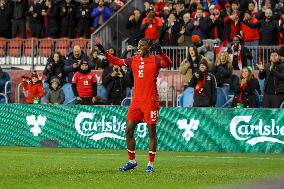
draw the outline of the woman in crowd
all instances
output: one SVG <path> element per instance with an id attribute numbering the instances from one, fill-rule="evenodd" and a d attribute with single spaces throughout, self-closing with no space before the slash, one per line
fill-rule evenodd
<path id="1" fill-rule="evenodd" d="M 235 88 L 235 93 L 232 105 L 232 107 L 239 108 L 252 108 L 256 107 L 256 103 L 257 97 L 256 91 L 260 92 L 260 87 L 258 81 L 254 76 L 250 67 L 244 67 L 242 70 L 241 74 L 240 79 L 237 86 Z"/>
<path id="2" fill-rule="evenodd" d="M 215 75 L 216 79 L 218 88 L 219 87 L 223 87 L 225 83 L 226 84 L 230 84 L 231 82 L 231 77 L 233 72 L 233 68 L 231 59 L 228 53 L 223 51 L 219 53 L 216 59 L 215 66 L 212 72 Z"/>
<path id="3" fill-rule="evenodd" d="M 202 59 L 199 66 L 199 70 L 194 73 L 190 82 L 189 83 L 189 87 L 193 87 L 194 89 L 194 101 L 193 106 L 196 107 L 215 107 L 216 102 L 217 98 L 217 86 L 215 76 L 208 72 L 208 63 L 206 59 Z"/>

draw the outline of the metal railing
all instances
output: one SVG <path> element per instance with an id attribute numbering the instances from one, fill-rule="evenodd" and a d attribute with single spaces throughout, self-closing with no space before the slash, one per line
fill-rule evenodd
<path id="1" fill-rule="evenodd" d="M 91 44 L 92 48 L 94 47 L 96 39 L 99 39 L 100 42 L 104 47 L 109 48 L 111 47 L 116 49 L 117 51 L 118 52 L 122 43 L 122 41 L 129 37 L 129 32 L 126 28 L 126 24 L 130 16 L 135 8 L 142 10 L 144 9 L 144 4 L 143 6 L 144 1 L 140 0 L 130 0 L 121 8 L 107 21 L 100 27 L 91 35 Z"/>
<path id="2" fill-rule="evenodd" d="M 0 96 L 3 96 L 5 100 L 5 104 L 8 104 L 8 99 L 7 95 L 3 94 L 5 93 L 0 93 Z"/>

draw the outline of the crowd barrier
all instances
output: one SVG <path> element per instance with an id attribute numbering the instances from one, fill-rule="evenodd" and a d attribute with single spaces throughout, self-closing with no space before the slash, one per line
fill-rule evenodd
<path id="1" fill-rule="evenodd" d="M 0 38 L 0 65 L 23 66 L 31 66 L 32 70 L 37 66 L 45 66 L 47 59 L 52 53 L 56 52 L 60 52 L 62 55 L 67 56 L 71 52 L 74 45 L 79 45 L 84 52 L 88 54 L 90 53 L 92 44 L 91 45 L 91 40 L 81 38 L 75 39 L 64 38 L 58 39 L 53 39 L 49 38 L 41 39 L 32 38 L 28 39 L 21 39 L 17 38 L 9 40 L 8 39 Z M 256 64 L 260 62 L 267 63 L 270 59 L 270 53 L 272 50 L 276 50 L 280 48 L 279 46 L 248 46 L 247 48 L 251 51 L 253 59 L 248 63 L 256 70 Z M 180 64 L 188 55 L 188 47 L 184 46 L 165 46 L 161 49 L 172 59 L 173 65 L 169 70 L 177 70 Z"/>
<path id="2" fill-rule="evenodd" d="M 278 109 L 246 109 L 192 108 L 160 108 L 159 119 L 157 126 L 158 146 L 158 150 L 188 151 L 199 152 L 251 152 L 280 153 L 284 152 L 284 110 Z M 0 120 L 1 124 L 0 131 L 0 145 L 7 146 L 31 146 L 35 147 L 48 146 L 79 148 L 114 149 L 125 149 L 125 127 L 126 129 L 125 116 L 127 111 L 127 107 L 111 106 L 77 106 L 71 105 L 67 106 L 53 105 L 0 105 Z M 135 136 L 137 143 L 137 149 L 144 150 L 148 150 L 148 135 L 146 123 L 141 123 L 136 127 Z"/>

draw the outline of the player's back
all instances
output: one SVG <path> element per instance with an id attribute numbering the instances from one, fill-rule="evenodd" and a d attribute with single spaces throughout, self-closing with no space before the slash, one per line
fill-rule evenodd
<path id="1" fill-rule="evenodd" d="M 135 56 L 133 57 L 131 67 L 133 72 L 134 78 L 134 83 L 133 100 L 140 101 L 158 101 L 159 97 L 156 83 L 159 72 L 159 67 L 157 61 L 157 56 L 153 55 L 150 55 L 150 56 L 146 58 L 142 58 L 141 56 Z"/>

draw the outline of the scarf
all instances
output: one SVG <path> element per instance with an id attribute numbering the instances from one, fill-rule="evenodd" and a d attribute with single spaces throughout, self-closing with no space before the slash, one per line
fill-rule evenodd
<path id="1" fill-rule="evenodd" d="M 235 48 L 234 44 L 231 48 L 232 52 L 232 57 L 233 55 L 232 60 L 233 60 L 236 55 L 237 57 L 237 63 L 240 70 L 242 70 L 242 64 L 241 49 L 241 45 L 239 45 L 238 50 L 236 53 L 235 50 L 234 46 Z"/>
<path id="2" fill-rule="evenodd" d="M 247 87 L 248 86 L 246 82 L 245 84 L 240 85 L 240 94 L 238 98 L 238 102 L 243 104 L 244 103 L 244 99 L 243 95 L 244 91 Z"/>
<path id="3" fill-rule="evenodd" d="M 205 96 L 204 88 L 206 80 L 206 74 L 205 72 L 201 74 L 202 78 L 200 78 L 197 82 L 197 84 L 194 90 L 194 93 L 198 96 Z"/>

